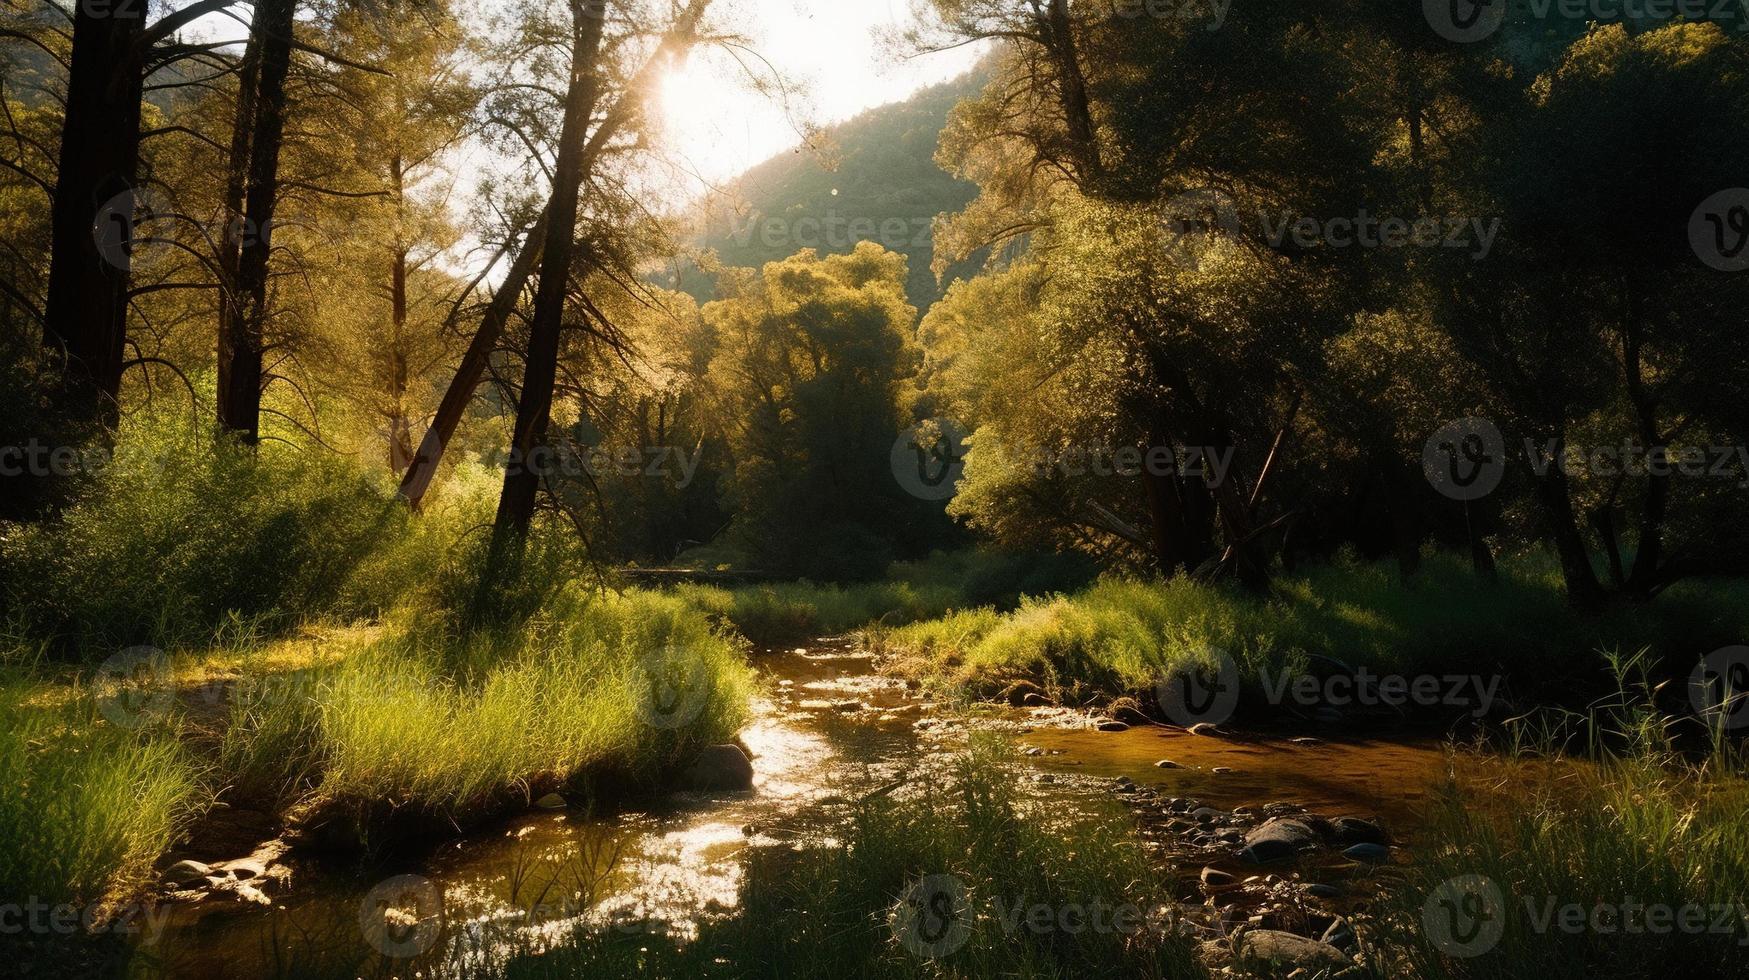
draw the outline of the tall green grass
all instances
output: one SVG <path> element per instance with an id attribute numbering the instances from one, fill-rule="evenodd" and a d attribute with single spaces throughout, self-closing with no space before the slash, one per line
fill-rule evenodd
<path id="1" fill-rule="evenodd" d="M 1507 675 L 1521 692 L 1585 691 L 1608 683 L 1592 652 L 1606 646 L 1648 646 L 1691 667 L 1694 658 L 1749 635 L 1749 581 L 1682 583 L 1649 605 L 1621 608 L 1596 618 L 1575 612 L 1564 601 L 1557 571 L 1535 558 L 1503 562 L 1498 585 L 1481 582 L 1456 558 L 1431 558 L 1418 576 L 1404 580 L 1390 564 L 1337 563 L 1281 579 L 1270 598 L 1181 579 L 1163 582 L 1108 579 L 1074 595 L 1028 599 L 1009 614 L 990 609 L 965 610 L 941 618 L 870 631 L 876 648 L 895 657 L 901 671 L 939 675 L 984 694 L 1017 677 L 1114 693 L 1147 687 L 1177 667 L 1221 651 L 1235 659 L 1245 677 L 1299 665 L 1308 654 L 1383 671 Z"/>
<path id="2" fill-rule="evenodd" d="M 39 685 L 13 680 L 0 689 L 0 849 L 0 902 L 21 904 L 30 900 L 88 910 L 130 899 L 150 880 L 152 865 L 206 798 L 196 762 L 180 744 L 160 731 L 126 731 L 105 721 L 88 691 L 80 689 L 45 691 Z"/>
<path id="3" fill-rule="evenodd" d="M 1387 972 L 1428 978 L 1733 977 L 1749 975 L 1749 782 L 1749 758 L 1731 741 L 1715 740 L 1698 757 L 1677 751 L 1678 721 L 1660 714 L 1651 701 L 1652 685 L 1642 679 L 1599 711 L 1547 721 L 1508 758 L 1464 758 L 1434 808 L 1405 881 L 1382 903 L 1376 937 L 1379 963 Z M 1610 659 L 1620 678 L 1647 667 L 1643 656 Z M 1669 909 L 1662 929 L 1651 928 L 1647 908 Z M 1480 920 L 1497 924 L 1497 937 L 1473 929 Z M 1692 928 L 1678 927 L 1684 908 L 1693 910 Z M 1452 921 L 1462 925 L 1455 937 L 1474 944 L 1453 946 Z M 1592 912 L 1600 906 L 1608 911 L 1593 924 Z M 1560 754 L 1562 746 L 1579 750 L 1577 757 Z M 1579 916 L 1563 926 L 1562 914 Z"/>
<path id="4" fill-rule="evenodd" d="M 526 784 L 557 784 L 585 770 L 647 777 L 685 762 L 699 747 L 732 739 L 745 721 L 752 680 L 737 642 L 711 629 L 704 617 L 680 598 L 641 591 L 612 596 L 571 589 L 512 638 L 478 634 L 452 648 L 424 649 L 408 639 L 381 644 L 342 664 L 317 692 L 322 777 L 318 797 L 358 805 L 413 803 L 461 816 L 490 807 Z M 695 691 L 681 691 L 687 705 L 685 718 L 651 715 L 651 671 L 675 667 Z"/>

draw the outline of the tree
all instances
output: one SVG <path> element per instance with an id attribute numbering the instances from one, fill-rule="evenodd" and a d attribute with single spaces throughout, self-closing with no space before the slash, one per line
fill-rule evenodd
<path id="1" fill-rule="evenodd" d="M 813 249 L 728 279 L 725 298 L 703 307 L 717 349 L 709 373 L 733 467 L 728 488 L 737 515 L 733 537 L 772 570 L 861 575 L 881 569 L 904 542 L 894 540 L 893 528 L 904 527 L 910 506 L 890 472 L 890 451 L 900 429 L 901 384 L 916 371 L 920 355 L 910 337 L 915 311 L 905 299 L 905 258 L 866 241 L 847 254 L 821 258 Z"/>

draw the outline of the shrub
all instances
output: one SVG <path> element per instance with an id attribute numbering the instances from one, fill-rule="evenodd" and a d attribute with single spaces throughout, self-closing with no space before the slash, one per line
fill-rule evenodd
<path id="1" fill-rule="evenodd" d="M 224 624 L 240 616 L 276 629 L 336 609 L 352 571 L 386 540 L 405 533 L 406 510 L 351 466 L 329 457 L 268 443 L 254 452 L 195 433 L 180 422 L 143 419 L 124 428 L 113 460 L 86 481 L 76 501 L 52 521 L 19 527 L 0 539 L 7 602 L 35 636 L 55 637 L 62 649 L 105 649 L 144 643 L 167 646 L 204 643 Z"/>

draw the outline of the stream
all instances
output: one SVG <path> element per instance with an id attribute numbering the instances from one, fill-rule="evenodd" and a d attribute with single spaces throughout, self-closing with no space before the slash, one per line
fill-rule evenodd
<path id="1" fill-rule="evenodd" d="M 1446 758 L 1439 740 L 1213 738 L 1153 725 L 1098 732 L 1084 711 L 982 705 L 963 710 L 937 703 L 878 671 L 876 659 L 847 640 L 823 640 L 805 649 L 766 651 L 753 659 L 765 682 L 740 740 L 753 756 L 754 790 L 740 793 L 674 793 L 635 810 L 596 817 L 577 809 L 537 810 L 442 846 L 411 864 L 380 866 L 361 874 L 293 857 L 289 887 L 271 896 L 271 906 L 217 900 L 169 906 L 163 929 L 140 938 L 135 961 L 170 976 L 268 976 L 320 964 L 356 976 L 460 973 L 561 940 L 579 925 L 659 930 L 684 939 L 704 921 L 735 913 L 751 849 L 785 845 L 810 827 L 829 826 L 836 805 L 952 755 L 975 729 L 996 730 L 1015 743 L 1034 792 L 1071 806 L 1108 805 L 1115 793 L 1130 803 L 1161 860 L 1191 886 L 1206 863 L 1246 876 L 1229 846 L 1196 848 L 1160 828 L 1194 805 L 1232 810 L 1293 803 L 1314 813 L 1374 817 L 1399 840 L 1407 837 Z M 385 905 L 413 909 L 399 931 L 367 934 L 360 911 Z"/>

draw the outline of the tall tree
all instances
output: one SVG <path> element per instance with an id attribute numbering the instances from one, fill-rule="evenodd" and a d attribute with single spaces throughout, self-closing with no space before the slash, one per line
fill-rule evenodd
<path id="1" fill-rule="evenodd" d="M 219 426 L 235 434 L 244 444 L 252 445 L 259 440 L 261 399 L 264 382 L 265 327 L 269 316 L 268 299 L 274 217 L 279 200 L 279 169 L 286 122 L 287 100 L 286 80 L 290 71 L 296 19 L 296 0 L 259 0 L 252 25 L 252 43 L 256 49 L 254 115 L 249 127 L 249 149 L 242 217 L 246 231 L 239 252 L 234 293 L 235 315 L 227 325 L 231 332 L 220 347 L 229 353 L 218 401 Z"/>

